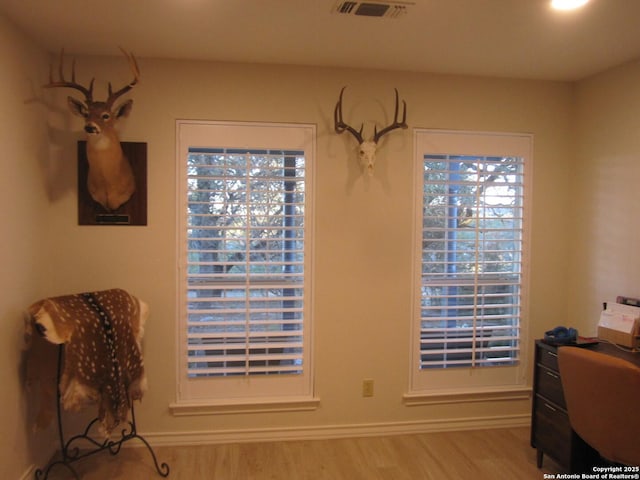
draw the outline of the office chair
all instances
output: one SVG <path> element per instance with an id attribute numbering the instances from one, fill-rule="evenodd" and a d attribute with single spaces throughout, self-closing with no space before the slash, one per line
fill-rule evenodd
<path id="1" fill-rule="evenodd" d="M 640 411 L 638 407 L 640 400 L 640 368 L 622 359 L 581 348 L 565 346 L 558 349 L 559 369 L 570 422 L 572 429 L 604 459 L 610 462 L 636 466 L 640 464 Z"/>

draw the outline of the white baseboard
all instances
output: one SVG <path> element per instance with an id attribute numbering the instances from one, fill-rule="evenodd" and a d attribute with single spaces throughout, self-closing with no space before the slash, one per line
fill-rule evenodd
<path id="1" fill-rule="evenodd" d="M 224 430 L 218 431 L 148 432 L 139 432 L 152 446 L 180 446 L 212 444 L 258 442 L 267 441 L 314 440 L 324 439 L 392 435 L 484 429 L 524 427 L 530 425 L 530 415 L 525 413 L 520 415 L 416 421 L 410 422 L 401 422 L 343 425 L 303 427 Z M 140 442 L 131 442 L 131 446 L 136 445 Z"/>

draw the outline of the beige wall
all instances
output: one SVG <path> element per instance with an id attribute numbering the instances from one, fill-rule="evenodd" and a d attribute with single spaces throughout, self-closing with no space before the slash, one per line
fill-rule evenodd
<path id="1" fill-rule="evenodd" d="M 42 101 L 40 83 L 46 76 L 46 56 L 0 15 L 0 223 L 0 356 L 0 423 L 2 430 L 0 445 L 0 477 L 10 479 L 19 478 L 28 464 L 43 460 L 42 453 L 49 454 L 51 435 L 34 436 L 26 423 L 26 413 L 31 399 L 24 394 L 22 357 L 23 335 L 23 312 L 30 303 L 49 292 L 52 282 L 48 224 L 50 202 L 47 176 L 49 171 L 46 116 L 48 111 Z"/>
<path id="2" fill-rule="evenodd" d="M 618 295 L 640 297 L 640 225 L 638 221 L 640 209 L 640 93 L 640 62 L 635 61 L 579 83 L 576 92 L 576 150 L 571 167 L 572 189 L 570 198 L 571 213 L 567 220 L 571 245 L 570 320 L 588 334 L 595 334 L 602 302 L 613 299 Z"/>
<path id="3" fill-rule="evenodd" d="M 413 141 L 411 131 L 390 133 L 381 151 L 373 178 L 360 175 L 352 137 L 335 135 L 332 129 L 333 108 L 341 86 L 350 85 L 345 94 L 345 118 L 366 120 L 365 131 L 370 133 L 375 119 L 388 121 L 395 86 L 407 101 L 409 126 L 489 131 L 530 132 L 535 135 L 535 162 L 532 313 L 532 338 L 557 322 L 551 312 L 565 312 L 566 240 L 563 229 L 564 211 L 555 207 L 566 204 L 568 141 L 571 87 L 561 83 L 513 81 L 374 71 L 202 63 L 141 59 L 142 82 L 132 95 L 135 107 L 122 132 L 122 140 L 148 142 L 149 225 L 145 227 L 77 227 L 74 182 L 52 207 L 53 282 L 56 294 L 120 286 L 130 290 L 151 304 L 152 313 L 146 334 L 145 354 L 151 388 L 140 410 L 140 428 L 149 433 L 292 427 L 349 426 L 390 422 L 413 422 L 528 414 L 529 402 L 405 407 L 401 400 L 408 382 L 411 281 Z M 316 392 L 321 400 L 320 408 L 314 412 L 175 417 L 168 412 L 168 404 L 175 400 L 176 244 L 175 119 L 240 120 L 317 123 L 315 275 L 315 309 L 314 313 Z M 128 81 L 124 58 L 78 58 L 78 77 Z M 74 162 L 76 135 L 61 135 L 60 152 Z M 370 400 L 360 396 L 363 378 L 374 378 L 377 394 Z M 557 236 L 535 235 L 535 231 L 559 231 Z M 55 92 L 59 106 L 66 92 Z M 80 130 L 80 121 L 71 120 L 72 129 Z M 64 116 L 56 120 L 62 129 Z M 99 93 L 105 84 L 95 84 Z"/>
<path id="4" fill-rule="evenodd" d="M 3 203 L 2 298 L 0 305 L 5 358 L 0 370 L 11 386 L 0 395 L 6 435 L 2 451 L 21 450 L 10 463 L 18 472 L 34 461 L 22 412 L 25 401 L 18 372 L 22 311 L 32 301 L 45 296 L 120 286 L 145 299 L 152 308 L 145 339 L 145 353 L 150 389 L 137 413 L 140 431 L 156 441 L 173 439 L 194 432 L 228 432 L 291 429 L 353 431 L 354 426 L 405 425 L 469 424 L 508 416 L 525 422 L 530 402 L 488 402 L 412 407 L 401 404 L 408 383 L 410 315 L 413 146 L 411 130 L 391 133 L 385 140 L 372 179 L 359 174 L 353 138 L 333 134 L 332 111 L 341 86 L 350 85 L 345 94 L 345 116 L 348 121 L 365 120 L 365 132 L 370 132 L 376 119 L 388 121 L 395 86 L 407 101 L 409 127 L 533 133 L 535 166 L 531 278 L 529 339 L 538 338 L 545 330 L 566 320 L 570 251 L 576 239 L 567 222 L 573 211 L 567 186 L 571 184 L 573 85 L 564 83 L 507 80 L 397 72 L 223 64 L 140 59 L 142 81 L 131 96 L 135 100 L 132 115 L 122 129 L 122 140 L 148 142 L 148 227 L 89 227 L 76 225 L 75 142 L 82 137 L 80 120 L 66 112 L 64 91 L 44 91 L 38 86 L 46 80 L 48 58 L 5 22 L 0 22 L 1 76 L 0 145 L 12 154 L 0 156 Z M 316 394 L 321 398 L 320 408 L 310 412 L 173 417 L 167 407 L 175 399 L 176 369 L 176 197 L 175 119 L 241 120 L 315 123 L 317 128 L 314 348 Z M 123 57 L 84 57 L 78 59 L 78 79 L 95 75 L 97 96 L 103 94 L 106 78 L 118 84 L 130 80 Z M 377 394 L 368 400 L 361 397 L 361 379 L 374 378 Z M 29 103 L 30 98 L 44 96 L 49 104 Z"/>

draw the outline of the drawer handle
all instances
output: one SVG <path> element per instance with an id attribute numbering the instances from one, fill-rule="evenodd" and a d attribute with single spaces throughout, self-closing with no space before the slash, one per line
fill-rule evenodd
<path id="1" fill-rule="evenodd" d="M 551 404 L 545 403 L 544 402 L 544 406 L 550 410 L 554 412 L 557 412 L 557 409 L 550 405 Z"/>
<path id="2" fill-rule="evenodd" d="M 555 379 L 559 379 L 560 378 L 559 375 L 554 374 L 553 372 L 548 371 L 544 372 L 549 376 Z"/>
<path id="3" fill-rule="evenodd" d="M 557 353 L 549 351 L 546 352 L 546 353 L 551 356 L 553 357 L 557 357 Z"/>

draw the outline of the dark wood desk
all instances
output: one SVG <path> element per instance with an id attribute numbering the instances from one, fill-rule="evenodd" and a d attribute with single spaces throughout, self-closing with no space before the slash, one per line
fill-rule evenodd
<path id="1" fill-rule="evenodd" d="M 531 435 L 531 446 L 537 449 L 537 465 L 540 469 L 545 454 L 553 458 L 557 463 L 571 472 L 578 472 L 585 471 L 596 454 L 571 428 L 566 407 L 557 360 L 557 348 L 563 348 L 549 345 L 541 340 L 536 340 L 535 347 Z M 640 366 L 640 354 L 626 351 L 608 343 L 602 342 L 585 348 L 621 358 Z"/>

